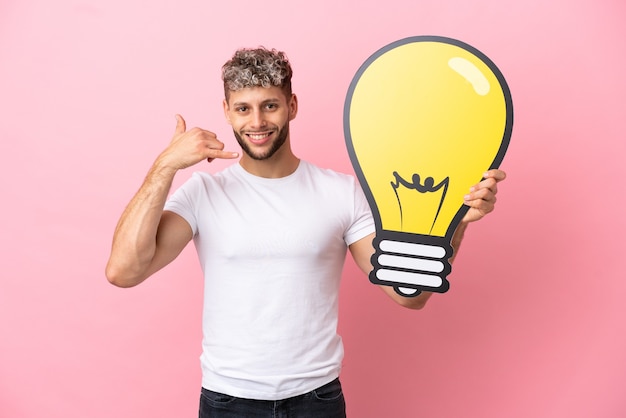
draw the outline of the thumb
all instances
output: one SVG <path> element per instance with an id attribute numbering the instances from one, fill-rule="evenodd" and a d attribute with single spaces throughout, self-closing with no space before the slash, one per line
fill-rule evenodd
<path id="1" fill-rule="evenodd" d="M 177 121 L 177 123 L 175 131 L 176 134 L 184 133 L 186 130 L 186 125 L 185 121 L 181 115 L 180 114 L 176 114 L 175 116 Z"/>

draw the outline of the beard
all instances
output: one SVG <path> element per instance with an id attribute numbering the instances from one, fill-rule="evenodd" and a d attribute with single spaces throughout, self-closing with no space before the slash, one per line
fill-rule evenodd
<path id="1" fill-rule="evenodd" d="M 283 146 L 287 139 L 289 132 L 289 125 L 288 124 L 276 130 L 277 136 L 271 144 L 269 149 L 265 152 L 257 153 L 254 152 L 251 147 L 243 138 L 239 133 L 233 130 L 234 135 L 242 149 L 248 156 L 255 160 L 261 161 L 262 160 L 266 160 L 270 158 Z"/>

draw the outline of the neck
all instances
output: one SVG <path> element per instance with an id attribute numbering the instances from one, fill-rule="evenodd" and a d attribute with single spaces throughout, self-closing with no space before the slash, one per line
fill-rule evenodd
<path id="1" fill-rule="evenodd" d="M 257 160 L 244 153 L 239 163 L 249 173 L 259 177 L 268 178 L 280 178 L 285 177 L 295 172 L 301 160 L 293 154 L 288 142 L 283 145 L 283 147 L 268 159 L 261 160 Z"/>

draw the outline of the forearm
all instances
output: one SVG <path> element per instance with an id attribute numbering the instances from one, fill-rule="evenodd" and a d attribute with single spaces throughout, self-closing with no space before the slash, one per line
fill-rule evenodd
<path id="1" fill-rule="evenodd" d="M 122 286 L 132 286 L 138 284 L 146 278 L 152 260 L 156 251 L 156 237 L 165 202 L 169 193 L 176 170 L 170 167 L 166 167 L 157 160 L 148 173 L 142 185 L 123 212 L 115 230 L 110 257 L 106 271 L 107 278 L 113 283 Z"/>
<path id="2" fill-rule="evenodd" d="M 453 253 L 449 260 L 450 263 L 452 263 L 456 257 L 457 254 L 465 234 L 468 224 L 467 222 L 461 221 L 457 227 L 455 231 L 451 240 L 451 244 L 453 251 Z"/>

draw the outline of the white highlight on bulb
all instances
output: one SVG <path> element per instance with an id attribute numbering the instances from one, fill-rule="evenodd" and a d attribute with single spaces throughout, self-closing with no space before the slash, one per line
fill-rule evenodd
<path id="1" fill-rule="evenodd" d="M 490 90 L 490 86 L 489 82 L 482 72 L 471 62 L 465 58 L 457 57 L 449 58 L 448 64 L 452 69 L 462 76 L 469 82 L 470 82 L 477 94 L 484 96 L 488 94 Z"/>

